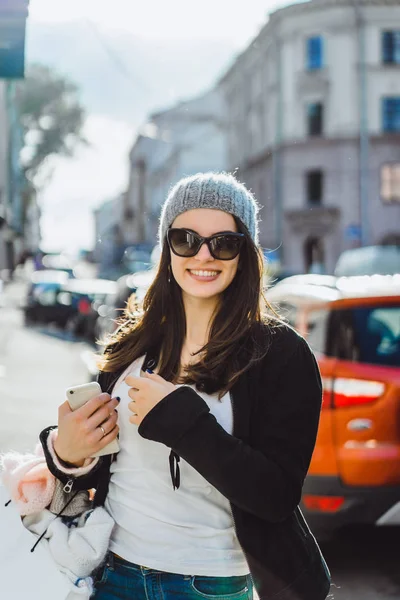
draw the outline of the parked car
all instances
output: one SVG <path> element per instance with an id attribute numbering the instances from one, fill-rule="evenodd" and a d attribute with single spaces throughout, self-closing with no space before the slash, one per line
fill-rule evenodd
<path id="1" fill-rule="evenodd" d="M 75 273 L 72 261 L 66 256 L 62 254 L 54 253 L 47 253 L 49 254 L 44 254 L 41 260 L 42 268 L 51 270 L 64 271 L 68 274 L 70 278 L 75 278 Z"/>
<path id="2" fill-rule="evenodd" d="M 96 323 L 99 316 L 100 307 L 104 306 L 108 299 L 114 297 L 117 292 L 117 285 L 114 281 L 103 279 L 91 278 L 93 279 L 77 279 L 69 280 L 63 287 L 63 291 L 71 296 L 71 303 L 74 309 L 70 316 L 66 325 L 66 328 L 72 335 L 85 338 L 94 344 L 96 337 Z"/>
<path id="3" fill-rule="evenodd" d="M 368 246 L 347 250 L 340 255 L 335 268 L 334 274 L 339 277 L 346 276 L 358 276 L 379 274 L 384 275 L 392 275 L 400 273 L 400 246 L 392 245 L 382 246 Z"/>
<path id="4" fill-rule="evenodd" d="M 117 323 L 123 312 L 131 295 L 135 293 L 135 299 L 139 305 L 141 304 L 149 287 L 155 276 L 155 269 L 151 269 L 137 272 L 133 274 L 120 277 L 117 281 L 117 291 L 114 296 L 110 296 L 103 306 L 99 307 L 99 317 L 96 322 L 95 333 L 96 339 L 103 339 L 117 328 Z"/>
<path id="5" fill-rule="evenodd" d="M 133 275 L 124 275 L 117 280 L 116 285 L 116 293 L 108 297 L 102 306 L 100 306 L 98 310 L 99 316 L 96 322 L 95 329 L 95 337 L 100 340 L 104 339 L 115 330 L 118 320 L 121 316 L 131 295 L 136 292 L 136 288 L 132 282 Z"/>
<path id="6" fill-rule="evenodd" d="M 123 263 L 128 272 L 132 274 L 138 271 L 144 270 L 150 267 L 151 261 L 151 253 L 153 249 L 152 245 L 144 244 L 135 244 L 137 245 L 130 246 L 126 248 L 124 254 L 123 259 Z"/>
<path id="7" fill-rule="evenodd" d="M 132 284 L 136 290 L 136 299 L 139 304 L 142 303 L 147 292 L 156 275 L 156 269 L 155 268 L 136 272 L 132 276 Z"/>
<path id="8" fill-rule="evenodd" d="M 66 293 L 63 287 L 69 280 L 69 274 L 63 271 L 46 269 L 47 270 L 36 271 L 32 273 L 23 310 L 25 323 L 26 325 L 39 324 L 47 324 L 54 323 L 63 328 L 73 313 L 73 308 L 70 295 Z"/>
<path id="9" fill-rule="evenodd" d="M 318 435 L 302 498 L 302 508 L 310 525 L 320 538 L 347 524 L 362 523 L 382 525 L 400 523 L 400 276 L 345 277 L 341 278 L 321 275 L 304 275 L 284 279 L 268 291 L 267 298 L 273 303 L 278 303 L 282 314 L 306 338 L 316 354 L 323 381 L 323 401 Z"/>
<path id="10" fill-rule="evenodd" d="M 267 268 L 264 279 L 265 286 L 269 288 L 275 285 L 286 278 L 294 276 L 299 274 L 299 272 L 293 270 L 280 268 L 276 270 L 277 269 L 269 269 Z"/>

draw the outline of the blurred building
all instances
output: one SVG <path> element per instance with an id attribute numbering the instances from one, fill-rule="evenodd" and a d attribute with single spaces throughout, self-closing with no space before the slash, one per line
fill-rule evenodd
<path id="1" fill-rule="evenodd" d="M 99 265 L 98 269 L 99 277 L 102 277 L 114 279 L 121 274 L 118 269 L 118 265 L 120 265 L 124 251 L 121 224 L 123 222 L 124 196 L 120 195 L 103 203 L 94 211 L 95 229 L 95 244 L 93 254 L 94 261 Z"/>
<path id="2" fill-rule="evenodd" d="M 25 254 L 36 254 L 40 247 L 41 237 L 40 223 L 41 211 L 37 199 L 36 189 L 26 181 L 22 194 L 23 201 L 24 243 L 24 248 Z"/>
<path id="3" fill-rule="evenodd" d="M 251 44 L 235 61 L 219 83 L 227 105 L 229 169 L 238 168 L 238 177 L 252 189 L 262 205 L 261 243 L 264 247 L 277 248 L 282 244 L 281 259 L 286 267 L 296 270 L 332 271 L 339 253 L 349 247 L 390 241 L 400 243 L 400 0 L 312 0 L 305 3 L 292 5 L 274 12 Z"/>
<path id="4" fill-rule="evenodd" d="M 151 122 L 142 127 L 129 154 L 129 180 L 128 189 L 125 196 L 125 202 L 122 226 L 124 240 L 126 244 L 143 244 L 149 239 L 151 224 L 157 217 L 156 211 L 153 210 L 152 193 L 153 174 L 157 164 L 169 155 L 171 143 L 167 141 L 167 135 L 159 129 L 155 123 Z"/>
<path id="5" fill-rule="evenodd" d="M 0 0 L 0 79 L 15 79 L 24 77 L 25 61 L 25 43 L 26 21 L 28 14 L 28 10 L 29 0 Z"/>
<path id="6" fill-rule="evenodd" d="M 40 241 L 40 211 L 37 201 L 36 192 L 32 185 L 27 181 L 20 164 L 20 153 L 23 146 L 23 136 L 15 99 L 16 87 L 14 82 L 0 80 L 0 241 L 0 270 L 5 278 L 11 275 L 17 263 L 28 254 L 37 252 Z"/>
<path id="7" fill-rule="evenodd" d="M 15 99 L 16 87 L 13 82 L 6 83 L 6 107 L 8 119 L 8 209 L 7 227 L 6 232 L 10 246 L 9 250 L 11 254 L 9 267 L 12 270 L 24 249 L 24 193 L 27 183 L 23 172 L 21 168 L 20 157 L 20 153 L 23 146 L 23 136 L 17 109 L 17 104 Z"/>
<path id="8" fill-rule="evenodd" d="M 24 78 L 25 58 L 25 34 L 29 0 L 0 0 L 0 274 L 6 278 L 11 275 L 17 263 L 33 252 L 38 250 L 40 238 L 39 218 L 40 213 L 34 189 L 25 178 L 20 162 L 20 153 L 23 146 L 23 136 L 18 114 L 15 96 L 16 92 L 16 80 Z"/>
<path id="9" fill-rule="evenodd" d="M 13 96 L 15 88 L 12 83 L 0 80 L 0 205 L 0 269 L 3 273 L 3 277 L 7 278 L 12 272 L 15 265 L 16 258 L 21 252 L 23 248 L 23 230 L 21 184 L 21 173 L 19 163 L 20 137 L 19 139 L 20 129 L 13 105 Z"/>
<path id="10" fill-rule="evenodd" d="M 8 134 L 8 116 L 6 108 L 6 84 L 0 80 L 0 280 L 1 278 L 1 273 L 7 266 L 9 249 L 7 230 L 8 232 L 7 222 L 9 214 L 8 207 L 8 189 L 9 185 L 8 158 L 8 149 L 9 145 Z"/>
<path id="11" fill-rule="evenodd" d="M 188 101 L 182 102 L 167 110 L 152 114 L 147 124 L 143 127 L 136 140 L 130 153 L 130 174 L 128 190 L 125 199 L 124 218 L 122 226 L 125 244 L 147 243 L 156 244 L 160 208 L 166 197 L 171 186 L 182 177 L 201 171 L 222 170 L 227 167 L 226 139 L 223 125 L 224 113 L 223 99 L 220 90 L 214 89 L 205 94 Z"/>

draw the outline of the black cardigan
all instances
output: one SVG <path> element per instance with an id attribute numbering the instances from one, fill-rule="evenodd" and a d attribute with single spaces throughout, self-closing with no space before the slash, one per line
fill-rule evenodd
<path id="1" fill-rule="evenodd" d="M 231 436 L 220 426 L 202 398 L 189 387 L 182 386 L 167 396 L 149 412 L 139 427 L 139 434 L 145 438 L 165 444 L 173 453 L 186 461 L 230 501 L 237 536 L 247 559 L 256 589 L 261 600 L 325 600 L 330 590 L 330 574 L 316 541 L 309 529 L 298 506 L 304 481 L 314 448 L 320 415 L 322 392 L 319 370 L 313 354 L 304 339 L 287 325 L 265 329 L 265 342 L 270 346 L 265 358 L 242 375 L 231 391 L 232 397 L 234 429 Z M 96 488 L 95 504 L 103 504 L 108 490 L 111 457 L 104 457 L 90 473 L 74 481 L 75 489 Z M 46 440 L 51 427 L 42 432 L 41 437 L 49 467 L 56 477 L 66 482 L 71 477 L 57 470 L 47 450 Z M 99 379 L 103 391 L 110 392 L 120 373 L 101 373 Z M 147 354 L 144 367 L 156 361 L 156 357 Z"/>

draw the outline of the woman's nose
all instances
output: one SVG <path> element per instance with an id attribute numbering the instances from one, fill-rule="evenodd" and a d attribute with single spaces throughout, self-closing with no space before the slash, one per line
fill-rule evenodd
<path id="1" fill-rule="evenodd" d="M 200 249 L 196 256 L 197 259 L 202 261 L 207 260 L 215 260 L 212 256 L 206 243 L 203 243 L 203 244 Z"/>

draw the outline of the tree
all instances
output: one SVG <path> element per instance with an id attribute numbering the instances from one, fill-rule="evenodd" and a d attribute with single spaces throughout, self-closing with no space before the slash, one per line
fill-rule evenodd
<path id="1" fill-rule="evenodd" d="M 51 159 L 57 155 L 72 156 L 79 143 L 87 143 L 82 134 L 82 129 L 85 118 L 85 112 L 78 99 L 78 87 L 72 82 L 49 67 L 44 65 L 34 64 L 28 68 L 26 78 L 17 84 L 16 97 L 17 107 L 22 128 L 23 144 L 21 155 L 22 166 L 27 179 L 37 187 L 49 177 L 51 172 Z"/>

